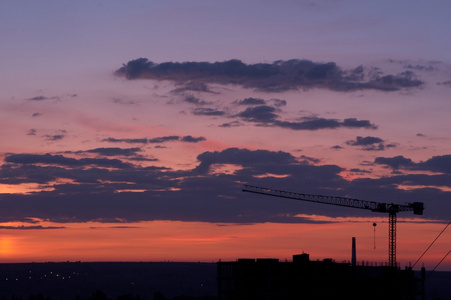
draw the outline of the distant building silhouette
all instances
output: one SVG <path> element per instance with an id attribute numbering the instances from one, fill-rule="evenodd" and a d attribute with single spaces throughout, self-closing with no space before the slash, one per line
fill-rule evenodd
<path id="1" fill-rule="evenodd" d="M 421 279 L 415 278 L 413 270 L 409 267 L 402 271 L 399 267 L 379 266 L 353 266 L 348 263 L 336 263 L 329 259 L 321 261 L 310 261 L 309 254 L 293 255 L 293 262 L 281 262 L 277 259 L 240 259 L 234 262 L 218 262 L 218 290 L 220 299 L 225 300 L 257 299 L 274 300 L 304 299 L 327 300 L 335 299 L 362 300 L 402 300 L 421 299 L 424 291 Z"/>

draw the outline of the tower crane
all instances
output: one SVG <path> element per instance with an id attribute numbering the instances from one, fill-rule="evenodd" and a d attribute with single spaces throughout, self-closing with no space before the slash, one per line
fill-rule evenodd
<path id="1" fill-rule="evenodd" d="M 244 185 L 243 191 L 248 192 L 265 195 L 291 199 L 340 206 L 363 209 L 369 210 L 374 212 L 389 213 L 389 266 L 396 267 L 396 228 L 397 212 L 412 211 L 415 215 L 423 215 L 424 205 L 422 202 L 415 202 L 402 205 L 391 203 L 385 203 L 348 198 L 336 196 L 332 196 L 316 195 L 292 192 L 285 191 L 268 188 L 249 185 Z"/>

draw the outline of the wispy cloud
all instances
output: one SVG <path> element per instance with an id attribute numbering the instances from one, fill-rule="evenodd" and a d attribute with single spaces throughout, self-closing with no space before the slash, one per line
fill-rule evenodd
<path id="1" fill-rule="evenodd" d="M 103 142 L 118 143 L 123 143 L 136 144 L 134 143 L 143 144 L 160 144 L 170 142 L 180 141 L 181 142 L 201 142 L 206 140 L 206 138 L 204 137 L 193 137 L 190 135 L 186 135 L 188 136 L 166 136 L 151 138 L 143 138 L 129 139 L 125 138 L 121 139 L 110 137 L 102 140 Z"/>

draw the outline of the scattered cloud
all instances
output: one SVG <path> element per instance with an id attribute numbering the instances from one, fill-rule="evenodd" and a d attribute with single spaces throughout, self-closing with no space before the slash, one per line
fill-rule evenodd
<path id="1" fill-rule="evenodd" d="M 56 134 L 52 135 L 43 135 L 42 137 L 46 138 L 46 140 L 51 141 L 55 141 L 62 140 L 66 135 L 66 130 L 58 130 Z"/>
<path id="2" fill-rule="evenodd" d="M 386 149 L 387 148 L 392 148 L 397 146 L 394 144 L 384 144 L 384 140 L 381 139 L 381 138 L 369 136 L 364 137 L 360 136 L 357 136 L 355 140 L 350 140 L 345 143 L 348 145 L 353 146 L 357 146 L 361 147 L 362 150 L 369 151 L 381 151 Z"/>
<path id="3" fill-rule="evenodd" d="M 214 116 L 225 116 L 226 114 L 226 112 L 225 111 L 209 108 L 196 108 L 191 112 L 195 115 Z"/>

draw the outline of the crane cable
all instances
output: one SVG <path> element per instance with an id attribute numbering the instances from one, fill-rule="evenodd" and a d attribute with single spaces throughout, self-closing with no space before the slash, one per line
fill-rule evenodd
<path id="1" fill-rule="evenodd" d="M 451 221 L 449 221 L 447 225 L 445 227 L 438 235 L 434 240 L 427 248 L 423 253 L 417 260 L 413 265 L 412 268 L 417 264 L 424 255 L 431 247 L 440 236 L 447 228 L 451 223 Z M 448 253 L 442 260 L 449 254 L 449 251 Z M 440 262 L 439 265 L 441 262 L 440 260 Z"/>
<path id="2" fill-rule="evenodd" d="M 443 261 L 451 252 L 451 250 L 448 251 L 448 252 L 440 261 L 428 274 L 426 277 L 427 279 L 431 274 L 431 272 L 432 274 L 435 270 Z"/>

